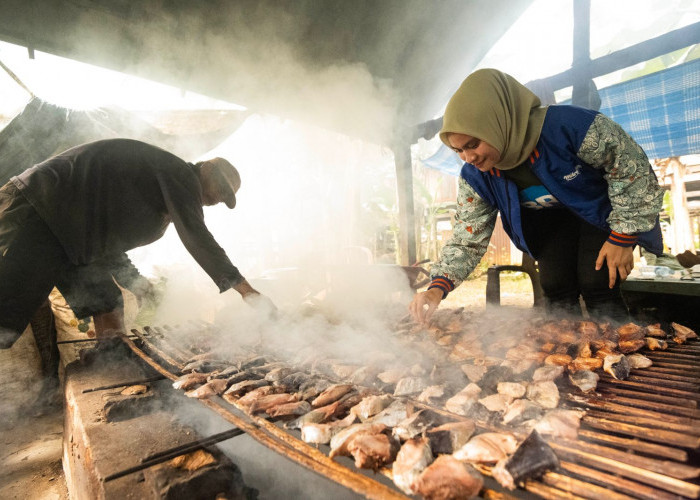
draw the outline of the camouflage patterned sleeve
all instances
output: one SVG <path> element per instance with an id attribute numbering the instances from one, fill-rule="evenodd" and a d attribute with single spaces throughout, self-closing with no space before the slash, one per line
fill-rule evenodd
<path id="1" fill-rule="evenodd" d="M 598 114 L 589 129 L 578 151 L 579 158 L 595 168 L 603 168 L 606 172 L 604 177 L 608 183 L 608 194 L 612 207 L 612 211 L 607 220 L 612 230 L 609 242 L 622 246 L 632 246 L 636 241 L 636 237 L 628 236 L 647 231 L 654 227 L 657 216 L 662 208 L 663 190 L 659 185 L 646 155 L 642 149 L 618 124 L 602 114 Z"/>
<path id="2" fill-rule="evenodd" d="M 431 274 L 433 278 L 429 288 L 439 288 L 443 291 L 445 296 L 453 289 L 464 281 L 474 269 L 485 253 L 494 227 L 498 210 L 479 197 L 475 191 L 464 179 L 460 177 L 454 228 L 452 237 L 443 247 L 439 261 L 432 266 Z"/>

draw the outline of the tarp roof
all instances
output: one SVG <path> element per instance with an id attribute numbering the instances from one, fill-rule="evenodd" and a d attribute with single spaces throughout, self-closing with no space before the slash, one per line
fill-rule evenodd
<path id="1" fill-rule="evenodd" d="M 0 4 L 0 39 L 38 50 L 144 77 L 246 106 L 252 110 L 299 118 L 352 135 L 372 137 L 372 120 L 343 120 L 333 115 L 333 106 L 354 108 L 372 103 L 352 103 L 354 89 L 361 98 L 372 92 L 378 105 L 387 104 L 384 98 L 391 98 L 391 108 L 398 110 L 399 122 L 407 128 L 435 117 L 456 87 L 533 0 L 314 0 L 209 0 L 204 2 L 187 0 L 132 1 L 126 0 L 3 0 Z M 333 96 L 329 99 L 314 101 L 319 95 Z M 347 86 L 337 85 L 338 79 L 347 81 Z"/>

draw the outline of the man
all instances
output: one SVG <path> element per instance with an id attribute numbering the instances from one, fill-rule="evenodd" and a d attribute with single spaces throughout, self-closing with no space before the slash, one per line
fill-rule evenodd
<path id="1" fill-rule="evenodd" d="M 250 305 L 263 307 L 271 314 L 275 308 L 272 302 L 254 289 L 231 262 L 205 226 L 202 207 L 224 202 L 232 210 L 236 204 L 236 195 L 241 183 L 238 171 L 227 161 L 221 158 L 192 164 L 152 145 L 129 139 L 108 139 L 81 145 L 57 155 L 14 177 L 0 189 L 0 348 L 9 348 L 17 339 L 55 286 L 62 292 L 78 317 L 93 316 L 98 339 L 123 329 L 123 307 L 121 293 L 113 281 L 132 274 L 126 251 L 158 240 L 172 221 L 186 249 L 223 292 L 233 287 Z"/>

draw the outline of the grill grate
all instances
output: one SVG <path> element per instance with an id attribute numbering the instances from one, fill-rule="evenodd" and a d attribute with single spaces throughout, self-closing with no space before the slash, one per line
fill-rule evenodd
<path id="1" fill-rule="evenodd" d="M 666 351 L 641 351 L 655 363 L 649 368 L 632 370 L 628 380 L 617 380 L 607 375 L 602 375 L 595 394 L 587 395 L 568 393 L 563 396 L 564 406 L 586 410 L 577 439 L 547 438 L 548 442 L 560 460 L 560 468 L 535 480 L 527 480 L 523 486 L 527 492 L 543 498 L 589 498 L 612 499 L 634 498 L 655 499 L 700 498 L 698 455 L 700 441 L 700 341 L 688 340 L 686 344 L 669 346 Z M 199 400 L 263 444 L 301 464 L 369 498 L 405 498 L 404 494 L 332 460 L 322 451 L 302 441 L 292 433 L 263 418 L 248 415 L 219 397 Z M 183 332 L 167 327 L 145 327 L 143 331 L 133 330 L 134 339 L 124 336 L 123 340 L 134 352 L 167 378 L 174 380 L 180 375 L 189 359 L 208 350 L 205 346 L 187 346 L 180 340 Z M 526 436 L 506 426 L 487 421 L 476 421 L 478 429 L 490 431 L 508 431 L 521 438 Z M 507 492 L 494 483 L 496 488 L 484 488 L 481 493 L 484 498 L 508 498 L 519 491 Z M 416 407 L 428 408 L 455 421 L 470 420 L 440 408 L 412 401 Z M 186 327 L 206 333 L 211 327 L 203 323 Z M 491 475 L 491 467 L 478 466 L 483 475 Z M 386 468 L 379 471 L 391 478 L 391 470 Z"/>

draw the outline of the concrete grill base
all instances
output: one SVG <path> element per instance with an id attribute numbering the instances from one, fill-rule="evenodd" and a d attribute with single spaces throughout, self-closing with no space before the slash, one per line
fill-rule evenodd
<path id="1" fill-rule="evenodd" d="M 139 380 L 153 375 L 127 356 L 112 356 L 105 352 L 89 365 L 73 362 L 67 366 L 65 372 L 65 415 L 63 463 L 68 489 L 72 500 L 184 498 L 180 495 L 196 489 L 198 498 L 216 498 L 220 492 L 224 498 L 255 498 L 254 493 L 244 487 L 239 469 L 225 455 L 210 449 L 218 461 L 194 471 L 173 468 L 167 463 L 147 472 L 138 472 L 107 482 L 103 478 L 139 464 L 144 457 L 206 436 L 197 435 L 194 430 L 179 423 L 173 413 L 167 411 L 167 397 L 160 397 L 160 392 L 169 392 L 168 381 L 151 382 L 145 395 L 135 395 L 134 418 L 127 418 L 128 406 L 119 394 L 123 387 L 86 393 L 82 390 L 123 382 Z M 122 399 L 118 421 L 108 421 L 105 417 L 105 404 L 116 397 Z M 143 400 L 151 402 L 146 406 L 142 405 Z"/>

